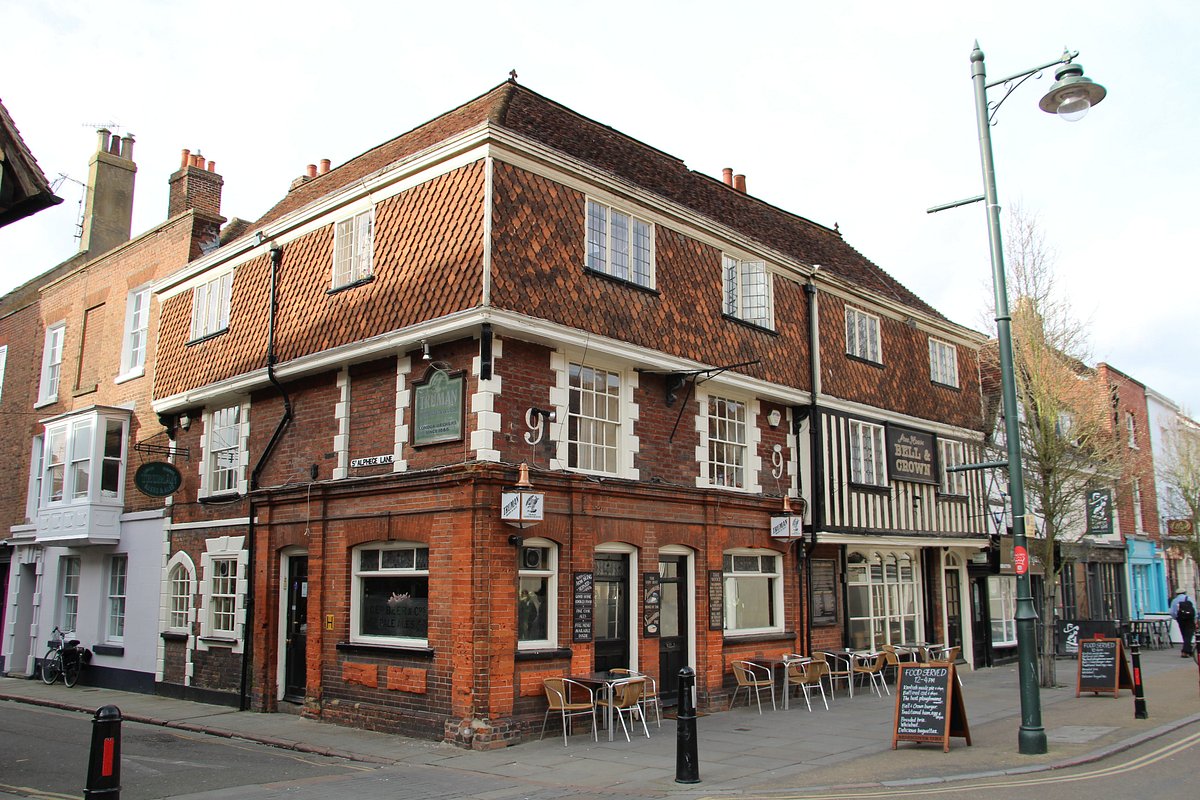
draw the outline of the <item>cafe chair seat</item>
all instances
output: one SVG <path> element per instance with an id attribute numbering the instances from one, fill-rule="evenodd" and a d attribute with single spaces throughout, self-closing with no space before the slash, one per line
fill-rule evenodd
<path id="1" fill-rule="evenodd" d="M 808 709 L 811 713 L 810 691 L 815 685 L 820 691 L 823 703 L 828 711 L 828 701 L 824 688 L 824 679 L 828 672 L 828 666 L 826 662 L 813 660 L 788 660 L 787 667 L 786 691 L 791 691 L 792 687 L 799 687 L 803 692 Z"/>
<path id="2" fill-rule="evenodd" d="M 763 689 L 769 690 L 773 711 L 776 707 L 774 695 L 774 679 L 769 667 L 742 660 L 736 660 L 731 663 L 737 685 L 731 698 L 729 708 L 732 709 L 738 693 L 744 688 L 747 692 L 747 700 L 749 704 L 749 692 L 754 692 L 760 714 L 762 713 L 761 694 Z"/>
<path id="3" fill-rule="evenodd" d="M 883 677 L 883 672 L 887 664 L 884 652 L 878 652 L 857 658 L 852 668 L 854 674 L 860 681 L 865 678 L 870 680 L 873 691 L 882 698 L 884 691 L 890 696 L 890 691 Z"/>
<path id="4" fill-rule="evenodd" d="M 594 740 L 598 741 L 595 708 L 595 695 L 591 688 L 570 679 L 559 677 L 545 678 L 543 682 L 545 694 L 548 704 L 544 717 L 540 740 L 544 735 L 549 715 L 554 712 L 561 717 L 564 742 L 565 747 L 568 743 L 568 732 L 574 718 L 587 715 L 591 717 Z"/>
<path id="5" fill-rule="evenodd" d="M 646 673 L 635 670 L 616 668 L 609 671 L 615 675 L 622 674 L 645 679 L 645 685 L 640 704 L 642 708 L 642 713 L 646 714 L 649 706 L 654 706 L 656 715 L 657 726 L 661 728 L 661 707 L 655 679 Z"/>
<path id="6" fill-rule="evenodd" d="M 613 709 L 620 721 L 627 740 L 631 742 L 629 729 L 632 725 L 635 717 L 641 721 L 646 738 L 650 737 L 645 715 L 641 701 L 647 684 L 643 677 L 633 677 L 629 679 L 615 683 L 611 687 L 612 696 L 611 700 Z M 599 705 L 605 706 L 606 700 L 600 700 Z M 625 723 L 628 716 L 628 725 Z"/>

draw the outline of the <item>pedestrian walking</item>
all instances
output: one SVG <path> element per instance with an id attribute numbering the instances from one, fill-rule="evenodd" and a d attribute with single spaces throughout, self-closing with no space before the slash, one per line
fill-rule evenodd
<path id="1" fill-rule="evenodd" d="M 1193 640 L 1195 632 L 1196 616 L 1196 607 L 1193 600 L 1186 592 L 1177 588 L 1173 597 L 1170 608 L 1170 614 L 1176 621 L 1179 627 L 1183 641 L 1182 644 L 1181 657 L 1191 657 L 1193 653 Z"/>

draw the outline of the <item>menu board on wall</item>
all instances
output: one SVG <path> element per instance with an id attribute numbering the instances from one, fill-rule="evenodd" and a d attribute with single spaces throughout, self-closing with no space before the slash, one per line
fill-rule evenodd
<path id="1" fill-rule="evenodd" d="M 643 576 L 644 590 L 643 613 L 643 633 L 645 637 L 656 637 L 660 635 L 661 617 L 661 592 L 660 577 L 657 572 L 645 572 Z"/>
<path id="2" fill-rule="evenodd" d="M 724 626 L 723 591 L 723 572 L 719 570 L 710 570 L 708 574 L 709 630 L 723 630 Z"/>
<path id="3" fill-rule="evenodd" d="M 574 576 L 573 631 L 573 642 L 587 642 L 593 640 L 593 572 L 575 572 Z"/>
<path id="4" fill-rule="evenodd" d="M 827 559 L 813 559 L 811 563 L 812 603 L 812 621 L 814 625 L 832 625 L 837 623 L 836 561 Z"/>

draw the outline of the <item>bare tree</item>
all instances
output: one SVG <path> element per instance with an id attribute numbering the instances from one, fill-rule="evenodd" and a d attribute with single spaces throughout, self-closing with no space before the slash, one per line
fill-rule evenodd
<path id="1" fill-rule="evenodd" d="M 1017 208 L 1008 214 L 1006 238 L 1014 365 L 1027 511 L 1035 517 L 1036 525 L 1027 527 L 1029 549 L 1044 568 L 1041 606 L 1046 616 L 1039 656 L 1041 686 L 1056 686 L 1054 612 L 1064 560 L 1055 556 L 1062 544 L 1080 541 L 1086 531 L 1084 495 L 1089 488 L 1112 486 L 1121 478 L 1123 449 L 1113 427 L 1110 389 L 1087 364 L 1089 353 L 1085 326 L 1074 317 L 1068 299 L 1057 289 L 1052 257 L 1035 218 Z"/>
<path id="2" fill-rule="evenodd" d="M 1192 532 L 1189 537 L 1179 539 L 1175 543 L 1183 547 L 1191 557 L 1193 564 L 1200 563 L 1200 424 L 1180 414 L 1165 431 L 1162 450 L 1164 458 L 1157 466 L 1158 489 L 1162 496 L 1168 518 L 1190 520 Z"/>

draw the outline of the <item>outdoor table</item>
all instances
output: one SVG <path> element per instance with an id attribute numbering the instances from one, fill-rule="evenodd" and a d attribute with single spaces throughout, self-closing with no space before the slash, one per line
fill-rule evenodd
<path id="1" fill-rule="evenodd" d="M 566 676 L 571 680 L 603 691 L 606 698 L 606 712 L 605 719 L 609 742 L 614 741 L 613 715 L 614 709 L 613 702 L 614 698 L 613 687 L 617 684 L 641 678 L 623 673 L 616 674 L 606 671 L 600 671 L 578 675 L 572 675 Z"/>

